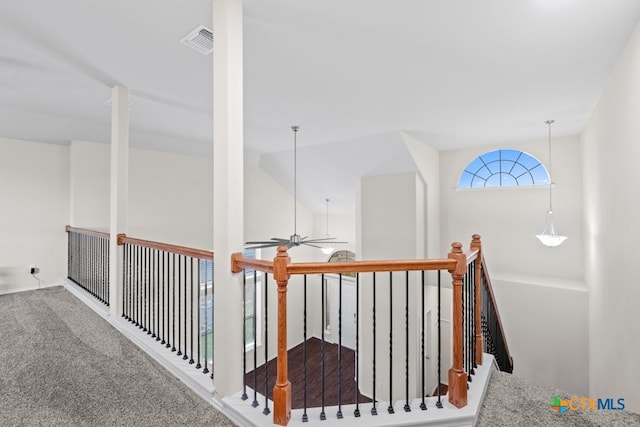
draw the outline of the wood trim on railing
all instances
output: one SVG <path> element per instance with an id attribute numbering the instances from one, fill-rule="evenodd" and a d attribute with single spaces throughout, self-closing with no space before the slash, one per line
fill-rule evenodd
<path id="1" fill-rule="evenodd" d="M 498 326 L 502 335 L 505 349 L 508 361 L 510 365 L 510 369 L 513 370 L 513 359 L 510 353 L 507 342 L 505 333 L 504 332 L 503 325 L 493 291 L 489 273 L 484 259 L 482 259 L 482 273 L 485 280 L 487 291 L 494 309 L 497 320 Z"/>
<path id="2" fill-rule="evenodd" d="M 482 334 L 481 317 L 482 298 L 481 285 L 481 280 L 482 268 L 481 263 L 483 258 L 482 257 L 481 236 L 477 234 L 473 234 L 470 249 L 476 252 L 476 258 L 477 260 L 474 265 L 475 270 L 474 275 L 474 279 L 475 319 L 474 318 L 475 326 L 475 363 L 478 365 L 482 365 L 483 359 L 483 354 L 484 342 Z"/>
<path id="3" fill-rule="evenodd" d="M 291 398 L 292 396 L 291 385 L 288 379 L 287 312 L 287 288 L 289 276 L 287 272 L 287 267 L 290 262 L 286 246 L 282 245 L 277 248 L 277 254 L 273 261 L 274 270 L 273 275 L 278 287 L 278 310 L 277 317 L 278 321 L 277 332 L 277 367 L 276 382 L 273 389 L 273 399 L 274 405 L 273 420 L 274 424 L 286 426 L 291 418 Z"/>
<path id="4" fill-rule="evenodd" d="M 71 232 L 103 238 L 109 239 L 111 235 L 107 232 L 101 232 L 94 230 L 87 229 L 83 228 L 73 227 L 69 225 L 65 225 L 65 232 Z"/>
<path id="5" fill-rule="evenodd" d="M 466 257 L 462 250 L 462 244 L 458 242 L 454 242 L 448 257 L 455 261 L 455 267 L 449 271 L 452 276 L 453 298 L 452 327 L 453 364 L 448 373 L 448 388 L 449 402 L 456 407 L 461 408 L 467 405 L 467 374 L 463 368 L 463 328 L 462 309 L 463 277 L 466 273 L 467 267 Z"/>
<path id="6" fill-rule="evenodd" d="M 252 269 L 257 271 L 269 273 L 273 273 L 274 270 L 273 261 L 252 259 L 245 258 L 241 252 L 231 254 L 231 271 L 234 273 L 238 273 L 245 269 Z"/>
<path id="7" fill-rule="evenodd" d="M 310 274 L 343 273 L 378 272 L 403 271 L 442 270 L 448 270 L 454 268 L 456 264 L 454 260 L 446 259 L 440 260 L 390 260 L 368 261 L 357 261 L 334 263 L 293 263 L 288 265 L 287 272 L 290 274 Z"/>
<path id="8" fill-rule="evenodd" d="M 308 263 L 292 263 L 287 265 L 287 274 L 292 275 L 314 274 L 345 273 L 385 272 L 396 271 L 409 271 L 450 270 L 455 268 L 456 264 L 455 260 L 447 259 L 439 260 L 390 260 L 368 261 L 355 261 L 335 263 L 320 262 Z M 249 268 L 264 272 L 273 273 L 273 265 L 272 261 L 249 259 L 243 257 L 242 253 L 234 253 L 232 256 L 232 272 L 237 273 L 241 271 L 245 268 Z"/>
<path id="9" fill-rule="evenodd" d="M 214 255 L 212 251 L 181 246 L 129 237 L 125 235 L 119 235 L 118 245 L 128 244 L 140 246 L 164 251 L 181 255 L 189 256 L 189 257 L 213 261 Z"/>

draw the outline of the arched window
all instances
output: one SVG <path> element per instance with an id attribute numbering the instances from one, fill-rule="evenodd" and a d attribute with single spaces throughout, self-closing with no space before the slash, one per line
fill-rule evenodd
<path id="1" fill-rule="evenodd" d="M 548 185 L 550 181 L 549 173 L 543 164 L 536 158 L 520 150 L 508 149 L 501 149 L 485 153 L 477 157 L 466 166 L 459 180 L 458 187 L 462 189 L 471 188 L 530 186 L 535 185 Z"/>

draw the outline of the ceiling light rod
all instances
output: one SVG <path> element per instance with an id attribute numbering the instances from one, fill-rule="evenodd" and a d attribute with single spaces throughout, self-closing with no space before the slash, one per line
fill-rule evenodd
<path id="1" fill-rule="evenodd" d="M 330 199 L 326 198 L 326 231 L 325 240 L 332 240 L 329 235 L 329 203 Z M 321 251 L 326 255 L 327 255 L 331 254 L 334 250 L 333 246 L 332 246 L 328 243 L 321 247 Z"/>
<path id="2" fill-rule="evenodd" d="M 294 133 L 294 163 L 293 161 L 294 169 L 293 179 L 294 189 L 294 236 L 297 236 L 297 133 L 299 129 L 299 126 L 295 125 L 291 127 Z"/>
<path id="3" fill-rule="evenodd" d="M 551 126 L 556 120 L 548 120 L 544 123 L 548 125 L 548 152 L 549 178 L 549 212 L 553 212 L 552 205 L 552 189 L 553 185 L 552 176 L 552 163 L 551 140 Z"/>
<path id="4" fill-rule="evenodd" d="M 548 120 L 544 122 L 548 125 L 548 154 L 549 156 L 548 161 L 549 171 L 548 169 L 549 177 L 549 208 L 547 212 L 546 225 L 544 232 L 535 236 L 546 246 L 553 247 L 558 246 L 564 242 L 568 237 L 560 235 L 556 232 L 553 222 L 552 191 L 553 183 L 551 178 L 552 174 L 551 163 L 552 165 L 551 146 L 551 126 L 554 122 L 554 120 Z"/>

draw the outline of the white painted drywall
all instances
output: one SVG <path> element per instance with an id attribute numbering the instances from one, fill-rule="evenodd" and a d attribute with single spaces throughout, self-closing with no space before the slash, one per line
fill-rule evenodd
<path id="1" fill-rule="evenodd" d="M 626 47 L 582 136 L 583 151 L 584 189 L 585 277 L 590 290 L 589 320 L 590 330 L 590 397 L 605 397 L 624 398 L 627 409 L 640 412 L 640 383 L 637 372 L 637 362 L 640 351 L 640 335 L 637 330 L 640 319 L 640 287 L 636 268 L 635 245 L 640 239 L 640 200 L 638 196 L 640 143 L 640 28 L 638 27 Z"/>
<path id="2" fill-rule="evenodd" d="M 492 282 L 495 296 L 511 354 L 514 360 L 514 374 L 531 380 L 541 385 L 557 387 L 579 396 L 588 396 L 588 378 L 585 374 L 588 370 L 588 291 L 582 287 L 582 283 L 565 282 L 556 286 L 543 286 L 535 283 L 535 279 L 517 281 L 516 279 L 504 280 L 494 278 Z"/>
<path id="3" fill-rule="evenodd" d="M 69 145 L 55 145 L 0 138 L 0 293 L 38 288 L 39 283 L 29 272 L 29 268 L 33 263 L 40 268 L 39 276 L 45 285 L 55 283 L 66 274 L 66 235 L 64 228 L 67 224 L 69 213 Z"/>

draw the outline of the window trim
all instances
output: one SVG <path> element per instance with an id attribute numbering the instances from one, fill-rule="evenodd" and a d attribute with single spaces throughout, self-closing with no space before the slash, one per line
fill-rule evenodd
<path id="1" fill-rule="evenodd" d="M 455 188 L 460 191 L 479 190 L 512 189 L 535 188 L 548 188 L 551 183 L 551 178 L 548 170 L 544 163 L 535 156 L 523 150 L 512 148 L 500 148 L 498 149 L 486 151 L 476 156 L 466 164 L 459 174 Z M 486 186 L 487 182 L 494 176 L 502 174 L 510 176 L 516 184 L 512 185 L 494 185 Z M 489 165 L 497 161 L 501 165 L 505 162 L 514 163 L 509 171 L 503 171 L 501 167 L 497 173 L 492 172 Z M 520 161 L 523 155 L 537 162 L 535 166 L 529 167 Z M 541 167 L 545 176 L 536 183 L 536 176 L 531 172 Z M 532 184 L 519 184 L 519 178 L 528 174 L 531 178 Z M 503 159 L 502 154 L 503 151 L 510 151 L 518 153 L 517 157 L 514 159 L 510 157 Z M 511 173 L 518 164 L 526 171 L 517 176 Z M 485 157 L 498 151 L 498 159 L 487 162 Z M 469 167 L 478 161 L 483 165 L 472 172 Z M 478 172 L 484 169 L 488 170 L 489 174 L 485 179 Z M 484 185 L 472 185 L 475 179 L 482 180 Z M 467 186 L 462 186 L 463 179 L 470 184 Z"/>

